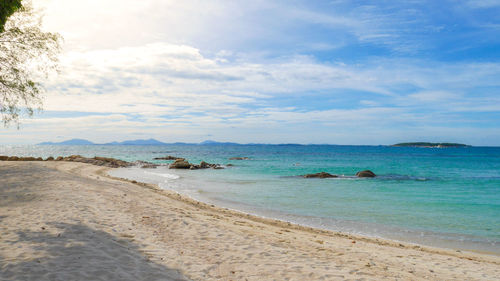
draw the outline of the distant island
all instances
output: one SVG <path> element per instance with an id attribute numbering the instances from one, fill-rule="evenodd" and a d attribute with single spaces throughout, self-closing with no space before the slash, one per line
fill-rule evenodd
<path id="1" fill-rule="evenodd" d="M 435 148 L 440 148 L 459 147 L 469 147 L 470 145 L 463 144 L 457 143 L 442 143 L 422 142 L 409 142 L 407 143 L 400 143 L 392 145 L 392 146 L 397 147 L 416 147 Z"/>

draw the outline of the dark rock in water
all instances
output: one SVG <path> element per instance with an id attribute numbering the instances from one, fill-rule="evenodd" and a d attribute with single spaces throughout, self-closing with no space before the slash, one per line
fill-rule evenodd
<path id="1" fill-rule="evenodd" d="M 304 178 L 334 178 L 338 177 L 337 175 L 333 175 L 325 172 L 319 172 L 321 173 L 309 174 L 303 175 Z"/>
<path id="2" fill-rule="evenodd" d="M 210 168 L 210 164 L 204 161 L 201 161 L 199 165 L 199 168 L 203 169 Z"/>
<path id="3" fill-rule="evenodd" d="M 141 168 L 146 169 L 152 169 L 150 168 L 154 169 L 158 167 L 158 165 L 154 164 L 145 164 L 141 166 Z"/>
<path id="4" fill-rule="evenodd" d="M 169 169 L 188 169 L 192 170 L 201 169 L 206 169 L 210 168 L 215 169 L 224 169 L 218 164 L 213 164 L 203 161 L 198 165 L 190 163 L 185 160 L 179 159 L 172 163 L 169 167 Z"/>
<path id="5" fill-rule="evenodd" d="M 364 170 L 364 171 L 357 172 L 356 175 L 358 177 L 376 177 L 376 173 L 375 175 L 372 171 L 368 170 Z"/>
<path id="6" fill-rule="evenodd" d="M 185 160 L 185 158 L 178 157 L 172 156 L 168 155 L 170 156 L 162 157 L 157 157 L 152 159 L 157 160 L 180 160 L 178 159 L 182 160 Z"/>
<path id="7" fill-rule="evenodd" d="M 235 165 L 231 164 L 226 164 L 227 167 L 233 167 Z"/>
<path id="8" fill-rule="evenodd" d="M 229 158 L 229 160 L 249 160 L 249 157 L 231 157 L 233 158 Z"/>
<path id="9" fill-rule="evenodd" d="M 191 169 L 189 168 L 193 165 L 187 161 L 183 159 L 178 159 L 168 167 L 170 168 L 168 169 Z"/>

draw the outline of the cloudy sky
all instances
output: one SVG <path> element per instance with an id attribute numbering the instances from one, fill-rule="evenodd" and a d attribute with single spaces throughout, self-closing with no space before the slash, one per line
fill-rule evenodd
<path id="1" fill-rule="evenodd" d="M 1 129 L 0 143 L 32 143 L 80 138 L 101 142 L 152 137 L 167 142 L 181 141 L 194 142 L 206 140 L 271 143 L 389 144 L 405 141 L 449 141 L 480 145 L 500 145 L 500 0 L 458 1 L 390 1 L 210 0 L 85 0 L 33 0 L 35 7 L 43 8 L 45 29 L 61 33 L 65 39 L 61 62 L 61 74 L 44 82 L 47 90 L 43 112 L 32 118 L 22 120 L 21 128 Z"/>

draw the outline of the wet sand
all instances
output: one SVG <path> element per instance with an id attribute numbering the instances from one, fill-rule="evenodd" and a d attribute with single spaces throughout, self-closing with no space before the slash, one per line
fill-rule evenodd
<path id="1" fill-rule="evenodd" d="M 264 280 L 497 280 L 500 275 L 500 256 L 424 247 L 392 241 L 351 235 L 309 228 L 274 220 L 261 218 L 201 203 L 155 186 L 115 179 L 106 175 L 107 168 L 72 162 L 0 162 L 0 280 Z"/>

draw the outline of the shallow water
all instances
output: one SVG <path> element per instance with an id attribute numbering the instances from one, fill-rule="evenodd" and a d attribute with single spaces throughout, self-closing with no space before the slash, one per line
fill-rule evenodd
<path id="1" fill-rule="evenodd" d="M 39 156 L 43 157 L 76 154 L 91 157 L 96 155 L 114 157 L 129 161 L 142 160 L 160 163 L 168 163 L 172 161 L 154 161 L 154 157 L 172 155 L 187 158 L 190 162 L 231 163 L 236 166 L 221 170 L 200 170 L 192 171 L 168 170 L 165 166 L 154 169 L 120 169 L 113 171 L 113 175 L 159 184 L 161 187 L 173 189 L 200 200 L 264 216 L 278 218 L 307 225 L 348 232 L 402 240 L 435 246 L 486 251 L 500 253 L 500 148 L 477 147 L 440 149 L 375 146 L 337 146 L 261 145 L 239 146 L 187 145 L 145 146 L 0 146 L 0 155 Z M 331 179 L 306 179 L 296 176 L 322 171 L 343 176 Z M 354 178 L 356 171 L 370 169 L 379 176 L 372 179 Z M 237 156 L 249 157 L 251 160 L 227 160 Z"/>

